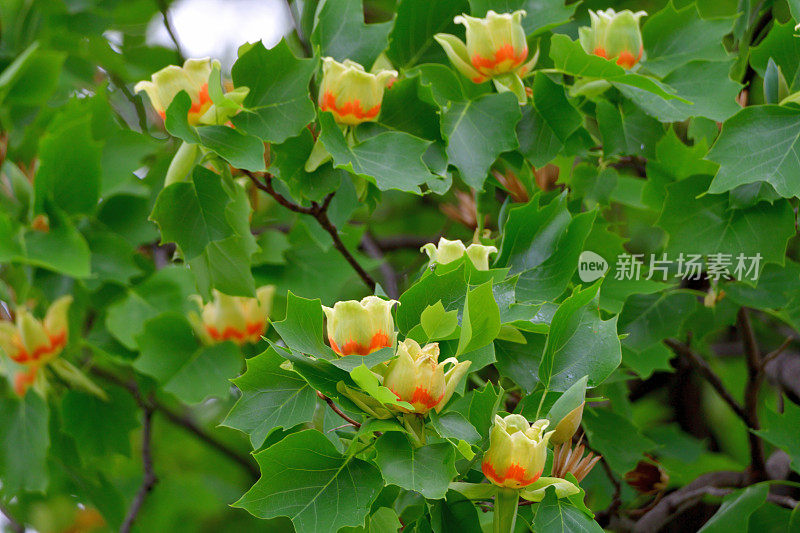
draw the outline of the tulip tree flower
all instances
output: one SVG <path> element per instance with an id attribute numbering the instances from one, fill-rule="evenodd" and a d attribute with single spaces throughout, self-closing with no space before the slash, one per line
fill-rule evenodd
<path id="1" fill-rule="evenodd" d="M 368 296 L 360 301 L 352 300 L 337 302 L 333 308 L 323 306 L 327 321 L 327 331 L 330 345 L 334 352 L 341 356 L 356 354 L 364 356 L 384 348 L 394 346 L 396 339 L 396 335 L 391 309 L 397 301 L 393 300 L 383 300 L 376 296 Z"/>
<path id="2" fill-rule="evenodd" d="M 323 75 L 319 95 L 319 106 L 322 111 L 328 111 L 332 113 L 337 123 L 350 126 L 357 125 L 364 122 L 375 121 L 380 112 L 384 91 L 388 87 L 396 80 L 398 73 L 394 70 L 382 70 L 375 74 L 366 72 L 363 66 L 351 60 L 345 60 L 342 64 L 330 57 L 324 57 L 323 62 Z"/>
<path id="3" fill-rule="evenodd" d="M 532 71 L 538 58 L 538 50 L 530 59 L 525 32 L 521 24 L 521 18 L 527 14 L 524 10 L 501 14 L 489 10 L 485 18 L 478 18 L 463 14 L 454 18 L 455 23 L 466 26 L 466 44 L 454 35 L 441 33 L 434 36 L 458 71 L 475 83 L 482 83 L 491 79 L 499 91 L 511 91 L 517 96 L 520 103 L 524 104 L 528 99 L 521 78 Z"/>
<path id="4" fill-rule="evenodd" d="M 384 378 L 384 386 L 388 388 L 402 401 L 410 403 L 414 408 L 415 413 L 424 415 L 434 408 L 438 414 L 452 396 L 458 383 L 466 373 L 471 363 L 470 361 L 459 362 L 454 356 L 438 362 L 440 352 L 438 343 L 431 343 L 422 348 L 413 338 L 398 343 L 397 357 L 390 362 Z M 446 373 L 443 369 L 448 363 L 453 365 Z"/>
<path id="5" fill-rule="evenodd" d="M 26 369 L 18 373 L 14 376 L 13 389 L 15 394 L 21 398 L 25 396 L 29 388 L 35 384 L 39 368 L 38 366 L 31 366 Z"/>
<path id="6" fill-rule="evenodd" d="M 204 305 L 199 296 L 195 296 L 195 300 L 201 308 L 201 314 L 190 312 L 189 318 L 201 340 L 206 344 L 214 344 L 228 341 L 232 341 L 240 346 L 247 343 L 257 343 L 265 333 L 275 291 L 275 286 L 267 285 L 257 289 L 256 298 L 229 296 L 214 289 L 212 301 Z"/>
<path id="7" fill-rule="evenodd" d="M 627 69 L 631 69 L 641 59 L 643 52 L 642 36 L 639 25 L 639 18 L 648 14 L 644 11 L 639 11 L 635 13 L 629 10 L 624 10 L 618 13 L 610 8 L 604 11 L 589 11 L 591 19 L 591 27 L 582 27 L 579 31 L 579 37 L 581 45 L 586 52 L 611 60 L 615 60 L 617 64 Z"/>
<path id="8" fill-rule="evenodd" d="M 66 345 L 68 334 L 68 323 L 67 314 L 73 299 L 69 296 L 64 296 L 55 301 L 49 308 L 43 321 L 37 320 L 26 309 L 22 308 L 17 310 L 15 325 L 4 321 L 0 322 L 0 346 L 9 358 L 16 363 L 31 366 L 40 366 L 52 360 L 58 356 Z"/>
<path id="9" fill-rule="evenodd" d="M 420 251 L 425 252 L 429 257 L 431 263 L 446 264 L 458 260 L 466 254 L 477 270 L 488 270 L 490 266 L 488 265 L 489 255 L 498 251 L 496 247 L 483 245 L 474 243 L 467 247 L 459 240 L 449 240 L 442 237 L 436 246 L 432 243 L 427 243 L 420 248 Z"/>
<path id="10" fill-rule="evenodd" d="M 529 424 L 525 417 L 517 414 L 512 414 L 503 418 L 497 415 L 490 433 L 490 445 L 483 458 L 482 471 L 492 483 L 501 487 L 517 489 L 523 488 L 537 481 L 542 474 L 547 457 L 547 445 L 554 431 L 544 433 L 550 421 L 543 419 L 539 420 L 533 424 Z"/>

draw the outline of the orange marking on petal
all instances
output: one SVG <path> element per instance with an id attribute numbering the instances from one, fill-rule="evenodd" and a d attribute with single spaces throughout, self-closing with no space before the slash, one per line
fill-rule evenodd
<path id="1" fill-rule="evenodd" d="M 420 386 L 417 386 L 409 402 L 414 405 L 418 404 L 423 405 L 427 408 L 430 409 L 436 406 L 442 400 L 444 393 L 437 398 L 432 397 L 428 390 Z"/>
<path id="2" fill-rule="evenodd" d="M 206 325 L 206 330 L 210 337 L 216 341 L 220 342 L 228 340 L 232 340 L 238 343 L 243 343 L 250 337 L 257 334 L 260 335 L 264 333 L 264 324 L 261 322 L 246 324 L 244 330 L 239 330 L 231 326 L 226 327 L 221 333 L 214 325 Z"/>
<path id="3" fill-rule="evenodd" d="M 501 475 L 496 472 L 492 464 L 485 460 L 482 464 L 482 471 L 486 477 L 494 481 L 499 485 L 503 485 L 507 480 L 511 480 L 515 481 L 514 486 L 518 488 L 532 484 L 541 476 L 542 472 L 540 471 L 530 478 L 525 478 L 526 471 L 523 467 L 516 463 L 512 463 L 506 470 L 505 474 Z"/>
<path id="4" fill-rule="evenodd" d="M 332 349 L 336 353 L 343 356 L 355 354 L 365 356 L 383 348 L 390 346 L 389 336 L 381 331 L 377 331 L 372 337 L 369 345 L 364 345 L 354 340 L 347 341 L 340 348 L 332 337 L 328 337 Z"/>
<path id="5" fill-rule="evenodd" d="M 640 59 L 644 50 L 640 49 L 638 56 L 634 56 L 630 51 L 625 50 L 620 53 L 616 63 L 624 68 L 629 69 L 633 67 Z"/>
<path id="6" fill-rule="evenodd" d="M 608 59 L 607 53 L 606 52 L 604 48 L 600 47 L 596 47 L 593 51 L 592 53 L 597 56 L 599 56 Z"/>
<path id="7" fill-rule="evenodd" d="M 13 386 L 15 394 L 20 397 L 24 397 L 28 389 L 32 386 L 35 381 L 38 368 L 34 366 L 28 370 L 16 374 L 14 378 L 14 386 Z"/>
<path id="8" fill-rule="evenodd" d="M 478 76 L 474 77 L 470 80 L 477 84 L 483 83 L 488 79 L 485 77 L 481 76 Z"/>
<path id="9" fill-rule="evenodd" d="M 471 59 L 472 64 L 478 71 L 487 76 L 493 74 L 497 66 L 505 62 L 510 63 L 507 67 L 499 70 L 502 72 L 508 71 L 523 63 L 528 55 L 528 50 L 527 45 L 517 54 L 511 44 L 507 43 L 496 50 L 493 58 L 485 58 L 477 54 L 473 55 Z"/>
<path id="10" fill-rule="evenodd" d="M 346 102 L 341 105 L 337 105 L 335 95 L 330 91 L 326 91 L 320 103 L 320 109 L 323 111 L 331 111 L 341 117 L 350 115 L 360 120 L 366 120 L 374 118 L 379 114 L 381 106 L 380 104 L 374 106 L 366 111 L 362 109 L 360 101 L 356 100 Z"/>

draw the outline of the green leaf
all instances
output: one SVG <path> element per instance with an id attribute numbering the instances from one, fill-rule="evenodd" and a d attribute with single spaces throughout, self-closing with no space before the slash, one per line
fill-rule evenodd
<path id="1" fill-rule="evenodd" d="M 746 525 L 751 515 L 765 503 L 769 490 L 769 484 L 756 484 L 735 492 L 725 497 L 719 509 L 703 526 L 697 533 L 726 533 L 732 531 L 741 531 L 745 533 L 749 530 Z"/>
<path id="2" fill-rule="evenodd" d="M 604 79 L 612 83 L 632 86 L 652 93 L 666 100 L 678 97 L 667 87 L 655 79 L 642 75 L 628 72 L 622 67 L 611 61 L 601 57 L 587 54 L 583 49 L 578 41 L 573 41 L 566 35 L 556 34 L 551 38 L 550 55 L 556 69 L 564 73 L 576 76 Z"/>
<path id="3" fill-rule="evenodd" d="M 228 342 L 206 347 L 199 347 L 192 328 L 184 316 L 169 312 L 145 322 L 142 334 L 138 336 L 137 341 L 142 354 L 134 363 L 134 367 L 139 371 L 154 377 L 163 384 L 165 390 L 172 393 L 187 403 L 198 403 L 210 396 L 226 398 L 229 390 L 228 380 L 238 374 L 241 367 L 241 356 L 237 347 L 232 343 Z"/>
<path id="4" fill-rule="evenodd" d="M 312 45 L 320 47 L 321 55 L 332 57 L 339 62 L 349 59 L 361 64 L 368 72 L 380 53 L 386 49 L 389 33 L 392 29 L 392 22 L 369 24 L 364 24 L 362 0 L 324 0 L 317 9 L 317 17 L 311 39 Z"/>
<path id="5" fill-rule="evenodd" d="M 295 372 L 284 370 L 281 366 L 284 361 L 272 347 L 258 356 L 247 360 L 247 369 L 245 373 L 232 381 L 243 393 L 221 424 L 248 433 L 253 449 L 260 449 L 268 435 L 276 428 L 290 429 L 298 424 L 310 421 L 314 414 L 317 398 L 316 391 L 309 386 L 306 381 Z"/>
<path id="6" fill-rule="evenodd" d="M 469 421 L 482 437 L 485 445 L 487 442 L 489 431 L 494 422 L 494 418 L 498 411 L 503 397 L 503 388 L 498 384 L 496 390 L 494 384 L 487 382 L 483 389 L 473 391 L 469 404 L 468 415 Z"/>
<path id="7" fill-rule="evenodd" d="M 669 2 L 665 7 L 648 18 L 641 29 L 646 54 L 642 65 L 657 75 L 662 77 L 693 60 L 727 61 L 728 55 L 722 43 L 722 38 L 731 31 L 734 18 L 702 19 L 695 4 L 691 3 L 680 9 L 676 9 L 673 2 Z"/>
<path id="8" fill-rule="evenodd" d="M 397 326 L 400 331 L 406 334 L 420 322 L 420 317 L 427 307 L 441 302 L 445 311 L 460 310 L 463 306 L 467 290 L 467 284 L 465 278 L 464 267 L 460 266 L 459 268 L 440 273 L 438 267 L 436 272 L 431 272 L 418 281 L 402 294 L 399 299 L 400 304 L 397 308 L 396 317 Z"/>
<path id="9" fill-rule="evenodd" d="M 571 386 L 559 397 L 548 411 L 547 417 L 550 421 L 550 428 L 555 429 L 559 422 L 566 416 L 582 404 L 584 403 L 588 377 L 589 376 L 585 376 L 578 380 Z"/>
<path id="10" fill-rule="evenodd" d="M 630 420 L 608 409 L 594 409 L 590 408 L 585 410 L 582 423 L 591 447 L 604 457 L 613 471 L 622 474 L 634 469 L 639 460 L 644 459 L 644 454 L 655 448 L 655 443 L 643 436 Z M 624 435 L 625 439 L 619 439 L 620 435 Z"/>
<path id="11" fill-rule="evenodd" d="M 791 458 L 791 465 L 793 470 L 800 473 L 800 443 L 797 438 L 797 428 L 800 423 L 800 407 L 792 402 L 785 402 L 783 413 L 777 413 L 771 410 L 766 410 L 764 419 L 762 423 L 763 429 L 754 432 L 768 442 L 773 445 L 785 451 Z"/>
<path id="12" fill-rule="evenodd" d="M 400 131 L 389 131 L 381 133 L 353 146 L 349 146 L 343 133 L 336 124 L 332 115 L 326 112 L 320 114 L 321 133 L 319 138 L 333 158 L 334 166 L 370 180 L 381 190 L 395 189 L 419 194 L 421 185 L 434 177 L 422 161 L 422 157 L 430 144 L 430 142 Z"/>
<path id="13" fill-rule="evenodd" d="M 572 505 L 569 499 L 558 498 L 554 488 L 548 488 L 544 498 L 537 507 L 532 525 L 535 531 L 543 533 L 602 533 L 603 529 L 593 520 L 578 508 Z"/>
<path id="14" fill-rule="evenodd" d="M 51 123 L 40 141 L 38 158 L 40 163 L 34 183 L 36 209 L 41 212 L 45 199 L 49 199 L 60 208 L 70 214 L 82 213 L 87 214 L 93 212 L 96 208 L 99 196 L 101 176 L 101 144 L 92 139 L 91 126 L 91 116 L 79 102 L 72 101 Z"/>
<path id="15" fill-rule="evenodd" d="M 763 262 L 775 262 L 782 263 L 788 239 L 794 234 L 794 215 L 787 201 L 779 201 L 772 205 L 762 202 L 750 208 L 737 210 L 729 209 L 727 198 L 723 195 L 702 195 L 707 190 L 710 178 L 703 176 L 695 176 L 668 186 L 668 195 L 657 224 L 669 234 L 667 249 L 668 257 L 677 257 L 679 253 L 708 254 L 721 253 L 732 254 L 734 261 L 741 252 L 746 258 L 760 254 Z M 760 232 L 758 228 L 771 228 L 769 233 Z"/>
<path id="16" fill-rule="evenodd" d="M 278 443 L 254 455 L 262 471 L 262 477 L 242 498 L 232 505 L 241 508 L 262 519 L 284 516 L 291 518 L 297 533 L 334 533 L 344 526 L 361 526 L 383 484 L 380 473 L 374 466 L 362 460 L 340 454 L 326 437 L 316 430 L 308 430 L 290 435 Z"/>
<path id="17" fill-rule="evenodd" d="M 776 19 L 771 29 L 764 39 L 755 47 L 750 48 L 749 55 L 749 62 L 753 69 L 763 78 L 766 74 L 767 66 L 771 58 L 781 70 L 790 86 L 790 91 L 798 91 L 797 71 L 800 60 L 800 44 L 795 34 L 795 21 L 788 20 L 782 24 Z"/>
<path id="18" fill-rule="evenodd" d="M 429 499 L 439 499 L 445 496 L 450 482 L 457 473 L 454 463 L 455 459 L 455 451 L 452 445 L 448 443 L 431 444 L 415 448 L 406 435 L 398 432 L 387 432 L 378 439 L 375 446 L 377 453 L 376 462 L 380 468 L 382 476 L 387 483 L 397 485 L 405 489 L 417 491 Z"/>
<path id="19" fill-rule="evenodd" d="M 517 123 L 516 134 L 518 138 L 520 152 L 536 168 L 541 167 L 553 160 L 564 146 L 540 113 L 532 106 L 524 106 L 522 110 L 522 119 Z"/>
<path id="20" fill-rule="evenodd" d="M 296 59 L 284 39 L 268 51 L 261 42 L 255 44 L 242 54 L 233 66 L 231 72 L 232 78 L 236 87 L 249 87 L 249 92 L 243 103 L 245 109 L 234 117 L 232 121 L 236 127 L 267 142 L 280 143 L 291 137 L 295 136 L 315 118 L 315 107 L 308 94 L 308 88 L 311 78 L 317 67 L 317 59 Z"/>
<path id="21" fill-rule="evenodd" d="M 265 171 L 264 154 L 264 143 L 258 138 L 227 126 L 202 126 L 196 130 L 202 144 L 219 155 L 234 167 L 252 171 Z"/>
<path id="22" fill-rule="evenodd" d="M 390 389 L 382 385 L 378 378 L 367 366 L 362 364 L 350 371 L 350 375 L 355 383 L 368 394 L 379 402 L 383 404 L 398 406 L 410 411 L 414 408 L 410 403 L 400 400 L 398 396 Z"/>
<path id="23" fill-rule="evenodd" d="M 518 143 L 515 132 L 516 123 L 521 119 L 520 107 L 514 94 L 508 93 L 482 95 L 473 100 L 451 102 L 443 112 L 441 119 L 441 129 L 443 137 L 447 140 L 447 155 L 450 163 L 457 167 L 465 183 L 478 190 L 482 190 L 490 167 L 501 153 L 518 148 Z"/>
<path id="24" fill-rule="evenodd" d="M 498 13 L 507 13 L 522 9 L 526 11 L 526 15 L 522 20 L 522 24 L 528 36 L 539 34 L 568 22 L 579 3 L 572 3 L 567 7 L 564 0 L 469 0 L 472 8 L 471 16 L 482 17 L 491 9 Z"/>
<path id="25" fill-rule="evenodd" d="M 570 136 L 581 126 L 583 119 L 581 115 L 570 103 L 566 98 L 563 85 L 557 83 L 544 74 L 536 73 L 533 84 L 533 105 L 548 127 L 562 144 L 566 143 Z"/>
<path id="26" fill-rule="evenodd" d="M 720 136 L 708 155 L 708 159 L 720 164 L 720 168 L 709 188 L 709 193 L 720 193 L 731 190 L 743 184 L 766 181 L 784 198 L 800 196 L 800 160 L 796 155 L 800 147 L 800 108 L 772 105 L 746 107 L 724 122 Z"/>
<path id="27" fill-rule="evenodd" d="M 458 315 L 457 310 L 445 311 L 440 299 L 435 304 L 427 306 L 420 315 L 420 323 L 429 340 L 437 340 L 445 338 L 452 334 L 458 326 Z"/>
<path id="28" fill-rule="evenodd" d="M 23 106 L 39 106 L 44 104 L 49 98 L 57 87 L 63 64 L 68 54 L 59 51 L 40 49 L 39 42 L 34 42 L 14 59 L 0 74 L 0 102 L 4 102 L 8 106 L 14 105 Z"/>
<path id="29" fill-rule="evenodd" d="M 457 355 L 470 352 L 487 345 L 495 339 L 500 330 L 500 313 L 492 291 L 492 281 L 490 280 L 474 289 L 467 291 L 462 319 L 462 326 L 458 344 Z"/>
<path id="30" fill-rule="evenodd" d="M 4 420 L 0 427 L 0 475 L 3 492 L 13 495 L 20 495 L 24 492 L 44 492 L 48 484 L 48 475 L 45 462 L 50 445 L 49 420 L 49 410 L 45 401 L 34 390 L 29 390 L 24 398 L 0 398 L 0 420 Z"/>
<path id="31" fill-rule="evenodd" d="M 434 501 L 430 509 L 431 523 L 434 531 L 441 532 L 447 532 L 456 531 L 460 533 L 482 533 L 478 511 L 473 503 L 456 491 L 451 490 L 446 493 L 446 499 Z"/>
<path id="32" fill-rule="evenodd" d="M 419 63 L 424 63 L 444 59 L 444 54 L 440 46 L 432 38 L 437 33 L 457 33 L 459 26 L 453 22 L 453 17 L 469 11 L 466 0 L 403 0 L 398 6 L 393 28 L 389 38 L 389 47 L 387 51 L 387 55 L 397 67 L 407 68 Z"/>
<path id="33" fill-rule="evenodd" d="M 311 300 L 297 296 L 290 291 L 287 296 L 286 318 L 279 322 L 273 322 L 272 326 L 276 330 L 287 347 L 296 352 L 315 356 L 330 360 L 336 357 L 334 353 L 324 342 L 324 334 L 323 330 L 324 316 L 319 299 Z"/>
<path id="34" fill-rule="evenodd" d="M 74 390 L 68 391 L 62 399 L 61 412 L 64 431 L 75 439 L 80 456 L 88 458 L 108 456 L 115 453 L 130 455 L 130 432 L 140 425 L 137 416 L 138 406 L 129 393 L 118 386 L 104 389 L 108 396 L 108 400 L 103 400 L 94 395 Z"/>
<path id="35" fill-rule="evenodd" d="M 582 290 L 576 289 L 571 296 L 561 303 L 552 318 L 545 348 L 539 366 L 539 379 L 545 388 L 551 390 L 566 390 L 582 376 L 588 376 L 589 387 L 595 387 L 609 376 L 621 361 L 621 347 L 616 331 L 617 316 L 607 320 L 602 320 L 596 305 L 591 303 L 598 293 L 601 281 Z M 590 358 L 585 354 L 593 354 Z"/>
<path id="36" fill-rule="evenodd" d="M 441 437 L 451 439 L 462 440 L 468 443 L 473 444 L 477 443 L 481 437 L 474 427 L 461 413 L 455 411 L 451 411 L 438 415 L 434 412 L 429 413 L 431 425 Z"/>

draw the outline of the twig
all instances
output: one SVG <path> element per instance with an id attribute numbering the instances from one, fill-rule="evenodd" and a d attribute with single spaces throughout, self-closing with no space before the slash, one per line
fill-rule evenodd
<path id="1" fill-rule="evenodd" d="M 345 413 L 328 397 L 318 390 L 317 392 L 318 397 L 326 402 L 330 408 L 350 425 L 356 428 L 360 428 L 361 424 L 349 416 Z"/>
<path id="2" fill-rule="evenodd" d="M 763 367 L 757 342 L 746 307 L 740 307 L 738 314 L 738 323 L 741 334 L 746 356 L 748 378 L 745 390 L 745 412 L 749 429 L 756 430 L 760 428 L 758 417 L 758 396 L 760 387 L 764 377 Z M 749 431 L 748 436 L 751 460 L 751 469 L 752 481 L 759 481 L 766 478 L 766 471 L 763 441 L 753 432 Z"/>
<path id="3" fill-rule="evenodd" d="M 107 73 L 110 80 L 134 106 L 137 116 L 139 122 L 139 126 L 142 132 L 147 132 L 148 128 L 147 115 L 141 98 L 133 94 L 127 86 L 124 80 L 116 73 L 109 71 Z"/>
<path id="4" fill-rule="evenodd" d="M 24 533 L 25 529 L 24 525 L 13 517 L 6 507 L 0 504 L 0 512 L 6 519 L 8 523 L 9 529 L 14 533 Z"/>
<path id="5" fill-rule="evenodd" d="M 156 0 L 163 19 L 163 23 L 166 30 L 175 47 L 179 62 L 182 64 L 185 57 L 178 39 L 176 33 L 175 33 L 170 20 L 168 7 L 165 0 Z"/>
<path id="6" fill-rule="evenodd" d="M 248 176 L 256 187 L 270 195 L 282 206 L 294 212 L 313 216 L 319 224 L 332 238 L 334 246 L 351 266 L 371 292 L 375 290 L 376 282 L 362 267 L 346 247 L 338 234 L 338 230 L 328 217 L 327 210 L 335 193 L 331 193 L 325 197 L 322 203 L 312 202 L 310 207 L 301 206 L 289 200 L 275 190 L 272 184 L 273 176 L 266 172 L 262 181 L 255 174 L 245 169 L 240 170 Z"/>
<path id="7" fill-rule="evenodd" d="M 614 487 L 614 492 L 612 496 L 612 501 L 606 509 L 597 513 L 596 519 L 602 527 L 606 527 L 609 525 L 612 516 L 616 515 L 622 504 L 621 495 L 621 491 L 622 489 L 620 481 L 615 477 L 604 456 L 601 456 L 600 461 L 607 477 Z"/>
<path id="8" fill-rule="evenodd" d="M 139 489 L 131 505 L 124 521 L 120 529 L 120 533 L 129 533 L 141 509 L 148 494 L 151 492 L 157 481 L 153 468 L 153 463 L 151 447 L 152 442 L 152 420 L 153 410 L 151 406 L 144 404 L 143 409 L 142 446 L 142 456 L 144 475 Z"/>
<path id="9" fill-rule="evenodd" d="M 747 414 L 742 406 L 735 400 L 731 394 L 725 387 L 721 380 L 713 371 L 704 359 L 691 350 L 689 347 L 673 339 L 665 339 L 664 343 L 679 355 L 684 357 L 690 364 L 715 390 L 736 414 L 749 426 Z"/>
<path id="10" fill-rule="evenodd" d="M 798 501 L 788 496 L 769 493 L 767 499 L 771 502 L 775 504 L 786 508 L 791 510 L 798 506 Z"/>
<path id="11" fill-rule="evenodd" d="M 392 266 L 385 258 L 379 246 L 367 231 L 362 238 L 361 245 L 365 252 L 370 256 L 381 261 L 380 269 L 384 282 L 384 289 L 389 297 L 395 299 L 399 297 L 397 276 Z"/>
<path id="12" fill-rule="evenodd" d="M 202 427 L 190 415 L 178 413 L 152 397 L 149 401 L 153 410 L 160 412 L 173 424 L 184 429 L 193 434 L 208 445 L 240 465 L 256 480 L 260 475 L 259 469 L 252 460 L 252 456 L 239 453 L 215 437 Z M 144 401 L 138 386 L 134 380 L 126 380 L 109 371 L 96 366 L 89 366 L 89 370 L 92 374 L 127 390 L 139 404 Z"/>
<path id="13" fill-rule="evenodd" d="M 771 352 L 766 355 L 761 361 L 761 366 L 762 373 L 768 363 L 776 358 L 781 355 L 784 351 L 791 343 L 794 340 L 793 337 L 787 337 L 780 346 Z"/>
<path id="14" fill-rule="evenodd" d="M 290 0 L 286 0 L 287 7 L 299 42 L 303 49 L 306 56 L 311 57 L 313 54 L 310 46 L 307 40 L 303 34 L 300 22 L 300 17 L 297 8 L 296 1 Z"/>

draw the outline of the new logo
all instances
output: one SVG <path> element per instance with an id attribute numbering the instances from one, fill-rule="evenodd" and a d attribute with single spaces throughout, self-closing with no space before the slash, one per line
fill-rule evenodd
<path id="1" fill-rule="evenodd" d="M 578 271 L 579 277 L 583 282 L 588 283 L 592 282 L 602 277 L 609 269 L 607 261 L 599 255 L 591 251 L 585 251 L 580 254 L 579 259 Z"/>

